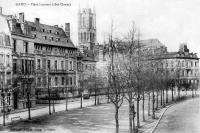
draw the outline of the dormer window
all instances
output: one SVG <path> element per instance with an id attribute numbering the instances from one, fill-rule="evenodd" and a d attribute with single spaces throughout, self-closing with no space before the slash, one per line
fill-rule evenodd
<path id="1" fill-rule="evenodd" d="M 57 35 L 59 35 L 59 32 L 57 31 L 54 33 Z"/>
<path id="2" fill-rule="evenodd" d="M 36 34 L 33 34 L 33 37 L 36 38 Z"/>
<path id="3" fill-rule="evenodd" d="M 43 40 L 44 38 L 46 41 L 47 37 L 48 36 L 43 36 Z"/>
<path id="4" fill-rule="evenodd" d="M 60 38 L 56 38 L 56 41 L 60 41 Z"/>

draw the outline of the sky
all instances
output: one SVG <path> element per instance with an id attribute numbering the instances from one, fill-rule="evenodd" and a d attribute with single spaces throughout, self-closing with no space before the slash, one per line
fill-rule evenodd
<path id="1" fill-rule="evenodd" d="M 135 22 L 136 28 L 140 31 L 141 39 L 157 38 L 164 44 L 168 47 L 168 51 L 178 51 L 180 43 L 187 43 L 189 48 L 191 52 L 197 53 L 200 57 L 200 19 L 199 15 L 200 11 L 200 0 L 0 0 L 0 6 L 3 7 L 3 14 L 17 14 L 21 12 L 25 12 L 25 19 L 30 21 L 34 21 L 34 18 L 39 17 L 41 23 L 52 25 L 58 25 L 60 26 L 69 21 L 71 25 L 71 38 L 75 45 L 77 44 L 78 26 L 78 9 L 88 7 L 95 8 L 96 12 L 97 20 L 97 41 L 101 43 L 108 38 L 108 33 L 109 35 L 112 20 L 114 24 L 114 32 L 117 37 L 121 37 L 126 35 L 130 29 L 133 21 Z M 27 5 L 33 3 L 42 3 L 46 4 L 51 3 L 59 3 L 70 4 L 70 6 L 35 6 Z M 26 3 L 26 5 L 22 6 L 17 5 L 17 3 Z"/>

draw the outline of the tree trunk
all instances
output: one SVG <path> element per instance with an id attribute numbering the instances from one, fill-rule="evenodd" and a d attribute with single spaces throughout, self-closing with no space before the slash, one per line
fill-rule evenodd
<path id="1" fill-rule="evenodd" d="M 80 99 L 81 97 L 80 101 L 81 99 L 80 104 L 80 108 L 82 108 L 82 102 L 83 98 L 82 93 L 81 91 L 81 95 Z"/>
<path id="2" fill-rule="evenodd" d="M 119 126 L 118 113 L 119 108 L 116 106 L 115 107 L 115 115 L 116 127 L 116 133 L 119 133 Z"/>
<path id="3" fill-rule="evenodd" d="M 157 93 L 156 102 L 156 109 L 158 109 L 158 94 L 159 96 L 158 91 L 158 87 L 157 90 L 156 95 Z"/>
<path id="4" fill-rule="evenodd" d="M 95 92 L 95 107 L 97 104 L 96 93 L 96 89 Z"/>
<path id="5" fill-rule="evenodd" d="M 138 93 L 137 100 L 137 130 L 140 126 L 139 113 L 139 99 L 140 101 L 139 97 L 140 98 Z"/>
<path id="6" fill-rule="evenodd" d="M 172 95 L 172 101 L 174 101 L 174 97 L 173 92 L 174 91 L 172 86 L 171 89 L 172 93 L 171 91 Z"/>
<path id="7" fill-rule="evenodd" d="M 108 89 L 107 99 L 107 103 L 109 103 L 109 91 Z"/>
<path id="8" fill-rule="evenodd" d="M 66 111 L 68 111 L 68 89 L 66 92 Z"/>
<path id="9" fill-rule="evenodd" d="M 166 105 L 168 102 L 168 88 L 166 88 Z"/>
<path id="10" fill-rule="evenodd" d="M 154 89 L 153 88 L 152 101 L 152 118 L 155 119 L 155 111 L 154 107 L 155 101 Z"/>
<path id="11" fill-rule="evenodd" d="M 162 99 L 163 103 L 163 106 L 165 106 L 165 95 L 164 88 L 162 92 L 163 94 L 163 101 Z"/>
<path id="12" fill-rule="evenodd" d="M 133 129 L 132 125 L 133 127 L 133 122 L 132 124 L 133 120 L 132 122 L 133 117 L 134 113 L 133 115 L 132 109 L 133 107 L 131 106 L 134 106 L 132 102 L 132 98 L 130 99 L 129 100 L 129 133 L 133 133 L 132 129 Z"/>
<path id="13" fill-rule="evenodd" d="M 136 132 L 135 121 L 135 106 L 133 101 L 133 110 L 132 108 L 133 114 L 133 124 L 132 122 L 133 126 L 133 132 L 135 133 Z"/>
<path id="14" fill-rule="evenodd" d="M 143 121 L 145 121 L 145 111 L 144 113 L 145 109 L 144 107 L 145 101 L 145 95 L 143 90 L 143 102 L 142 106 L 143 114 Z"/>
<path id="15" fill-rule="evenodd" d="M 191 91 L 192 89 L 192 97 L 194 97 L 193 86 L 192 87 Z"/>
<path id="16" fill-rule="evenodd" d="M 161 107 L 163 103 L 162 102 L 163 94 L 161 89 L 161 93 L 159 94 L 161 94 L 160 101 L 160 105 Z"/>
<path id="17" fill-rule="evenodd" d="M 55 113 L 55 98 L 53 93 L 53 113 Z"/>
<path id="18" fill-rule="evenodd" d="M 148 92 L 148 116 L 150 116 L 150 92 Z"/>

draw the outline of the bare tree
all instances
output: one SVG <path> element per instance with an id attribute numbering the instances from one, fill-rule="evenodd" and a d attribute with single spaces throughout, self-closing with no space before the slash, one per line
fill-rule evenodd
<path id="1" fill-rule="evenodd" d="M 110 48 L 109 52 L 110 60 L 110 64 L 108 70 L 108 81 L 109 97 L 110 101 L 114 104 L 115 108 L 115 115 L 116 129 L 116 133 L 119 133 L 119 119 L 118 117 L 119 113 L 119 109 L 121 106 L 123 102 L 124 92 L 123 78 L 121 77 L 123 77 L 121 72 L 120 65 L 117 61 L 118 56 L 118 52 L 116 44 L 113 43 L 113 23 L 112 21 L 111 29 L 111 33 L 109 39 L 109 48 Z"/>

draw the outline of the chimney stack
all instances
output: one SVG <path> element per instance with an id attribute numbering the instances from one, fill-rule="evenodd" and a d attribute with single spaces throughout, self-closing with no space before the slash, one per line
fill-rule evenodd
<path id="1" fill-rule="evenodd" d="M 24 22 L 24 13 L 22 12 L 23 13 L 19 13 L 19 22 L 22 23 Z"/>
<path id="2" fill-rule="evenodd" d="M 66 37 L 67 35 L 70 39 L 70 23 L 65 23 L 65 31 Z"/>
<path id="3" fill-rule="evenodd" d="M 35 18 L 35 24 L 39 24 L 40 22 L 40 18 Z"/>

